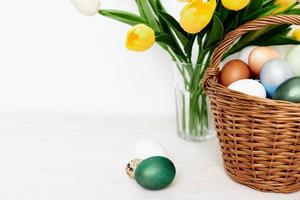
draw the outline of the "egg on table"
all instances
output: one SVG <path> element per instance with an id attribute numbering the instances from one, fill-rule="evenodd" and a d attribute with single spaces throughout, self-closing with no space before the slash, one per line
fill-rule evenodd
<path id="1" fill-rule="evenodd" d="M 272 99 L 281 100 L 297 103 L 300 103 L 300 77 L 296 77 L 289 79 L 281 84 L 277 89 L 274 94 Z"/>
<path id="2" fill-rule="evenodd" d="M 262 84 L 265 88 L 269 97 L 273 97 L 273 95 L 279 85 L 288 79 L 289 79 L 295 76 L 293 71 L 289 65 L 284 61 L 278 58 L 277 59 L 273 59 L 266 62 L 263 67 L 260 74 L 260 80 Z"/>
<path id="3" fill-rule="evenodd" d="M 136 169 L 134 175 L 137 183 L 141 186 L 146 189 L 153 190 L 158 190 L 163 189 L 170 185 L 174 179 L 176 174 L 176 169 L 172 161 L 167 158 L 158 156 L 154 156 L 156 157 L 151 157 L 141 162 Z"/>
<path id="4" fill-rule="evenodd" d="M 300 45 L 298 45 L 290 49 L 287 53 L 285 57 L 285 59 L 287 62 L 291 67 L 297 76 L 300 76 Z"/>
<path id="5" fill-rule="evenodd" d="M 249 65 L 249 57 L 251 53 L 257 46 L 251 46 L 247 47 L 242 50 L 241 51 L 239 54 L 239 59 L 243 61 L 244 62 Z"/>
<path id="6" fill-rule="evenodd" d="M 256 80 L 248 79 L 242 79 L 244 80 L 240 80 L 233 83 L 228 87 L 229 89 L 243 93 L 249 95 L 264 98 L 266 98 L 266 91 L 263 85 L 257 81 Z"/>
<path id="7" fill-rule="evenodd" d="M 251 75 L 248 65 L 241 60 L 236 59 L 231 61 L 230 61 L 225 65 L 221 71 L 219 76 L 220 78 L 220 83 L 225 86 L 227 87 L 228 86 L 232 83 L 242 79 L 249 79 Z"/>
<path id="8" fill-rule="evenodd" d="M 250 53 L 249 60 L 249 65 L 252 72 L 257 76 L 259 75 L 262 68 L 264 64 L 268 61 L 272 59 L 279 58 L 280 56 L 278 52 L 272 48 L 270 47 L 257 47 Z"/>

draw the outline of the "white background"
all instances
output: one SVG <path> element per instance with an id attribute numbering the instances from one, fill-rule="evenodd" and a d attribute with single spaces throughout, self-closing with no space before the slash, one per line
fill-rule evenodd
<path id="1" fill-rule="evenodd" d="M 299 200 L 299 193 L 284 195 L 258 192 L 233 182 L 225 173 L 221 164 L 221 157 L 216 140 L 201 144 L 185 142 L 176 136 L 176 127 L 173 119 L 157 120 L 160 117 L 173 117 L 175 112 L 171 64 L 168 55 L 156 47 L 145 53 L 128 52 L 124 47 L 124 40 L 129 27 L 100 16 L 90 17 L 81 16 L 68 0 L 0 0 L 0 131 L 1 135 L 0 150 L 0 200 L 38 200 L 127 199 L 134 200 L 157 199 L 163 200 L 202 199 L 234 200 L 244 196 L 248 200 Z M 124 167 L 127 161 L 132 158 L 131 152 L 137 141 L 149 137 L 161 142 L 176 166 L 178 173 L 173 184 L 164 191 L 153 192 L 144 190 L 124 174 Z M 103 8 L 119 8 L 135 10 L 134 0 L 102 0 Z M 174 14 L 178 15 L 178 8 L 182 5 L 175 0 L 162 0 Z M 72 113 L 90 113 L 98 115 L 111 116 L 120 115 L 123 120 L 105 120 L 100 116 L 85 114 L 73 115 Z M 155 117 L 156 120 L 140 119 L 138 116 Z M 128 119 L 124 120 L 123 116 L 136 117 L 135 120 Z M 21 112 L 37 112 L 31 115 Z M 65 115 L 55 113 L 71 113 Z M 45 115 L 41 112 L 51 113 Z"/>
<path id="2" fill-rule="evenodd" d="M 78 113 L 85 112 L 103 115 L 138 116 L 165 117 L 174 116 L 175 110 L 173 93 L 172 70 L 169 56 L 156 46 L 149 51 L 144 53 L 128 52 L 124 46 L 128 26 L 101 16 L 87 17 L 80 15 L 69 0 L 0 0 L 0 112 L 71 112 Z M 115 8 L 136 11 L 134 0 L 102 0 L 102 8 Z M 162 0 L 177 18 L 179 14 L 179 8 L 184 5 L 174 0 Z"/>

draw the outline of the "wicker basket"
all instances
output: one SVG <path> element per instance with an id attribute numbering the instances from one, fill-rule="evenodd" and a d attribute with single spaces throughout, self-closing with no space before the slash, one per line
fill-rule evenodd
<path id="1" fill-rule="evenodd" d="M 289 24 L 300 25 L 300 16 L 294 15 L 278 15 L 259 19 L 248 23 L 229 33 L 216 50 L 213 57 L 211 65 L 207 71 L 203 82 L 203 86 L 210 100 L 214 117 L 219 140 L 221 147 L 225 168 L 230 177 L 237 182 L 244 184 L 252 188 L 262 191 L 289 193 L 300 190 L 300 104 L 259 98 L 233 91 L 219 84 L 218 77 L 219 68 L 218 67 L 223 56 L 230 47 L 239 37 L 248 32 L 260 29 L 272 25 Z"/>

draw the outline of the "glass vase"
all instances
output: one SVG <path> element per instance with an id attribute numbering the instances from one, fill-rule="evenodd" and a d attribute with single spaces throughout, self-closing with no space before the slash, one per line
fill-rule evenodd
<path id="1" fill-rule="evenodd" d="M 214 123 L 210 107 L 209 101 L 205 94 L 200 82 L 204 74 L 206 66 L 201 64 L 195 64 L 175 62 L 173 64 L 173 69 L 175 85 L 176 115 L 177 115 L 177 131 L 179 136 L 184 139 L 190 141 L 206 141 L 215 138 L 216 135 Z"/>

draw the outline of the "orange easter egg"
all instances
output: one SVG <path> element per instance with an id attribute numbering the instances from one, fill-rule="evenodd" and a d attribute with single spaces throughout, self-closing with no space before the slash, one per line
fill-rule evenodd
<path id="1" fill-rule="evenodd" d="M 272 48 L 270 47 L 257 47 L 250 53 L 249 60 L 249 64 L 250 68 L 254 75 L 258 76 L 264 64 L 268 61 L 272 59 L 279 58 L 280 56 L 278 52 Z"/>

